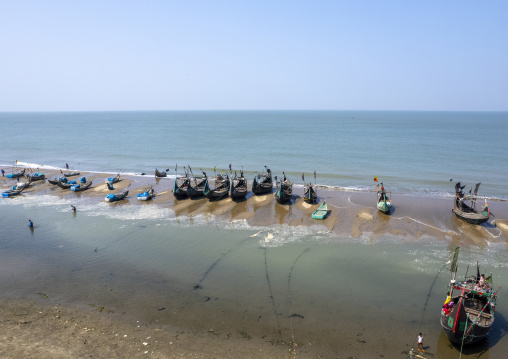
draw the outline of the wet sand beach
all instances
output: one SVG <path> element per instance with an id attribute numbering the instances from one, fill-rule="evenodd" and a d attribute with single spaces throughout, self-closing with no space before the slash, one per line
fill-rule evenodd
<path id="1" fill-rule="evenodd" d="M 23 198 L 51 196 L 77 205 L 77 216 L 48 207 L 15 206 L 2 225 L 13 227 L 20 214 L 32 216 L 37 227 L 31 235 L 24 230 L 1 245 L 11 254 L 1 262 L 3 293 L 0 300 L 2 342 L 0 356 L 7 358 L 129 357 L 254 358 L 404 358 L 411 347 L 412 331 L 417 329 L 423 303 L 436 269 L 425 272 L 427 267 L 440 269 L 439 253 L 461 242 L 482 251 L 506 252 L 508 204 L 502 201 L 489 202 L 495 216 L 493 225 L 473 226 L 462 223 L 451 212 L 452 198 L 432 198 L 393 194 L 394 211 L 388 216 L 375 210 L 375 192 L 350 192 L 317 190 L 319 199 L 329 204 L 330 214 L 323 222 L 309 217 L 319 205 L 309 205 L 301 199 L 303 188 L 296 188 L 291 204 L 281 205 L 275 202 L 273 195 L 255 196 L 250 192 L 245 200 L 235 202 L 229 198 L 214 202 L 204 198 L 178 200 L 172 195 L 173 179 L 148 176 L 122 176 L 114 191 L 108 190 L 104 180 L 112 174 L 81 173 L 94 182 L 90 189 L 76 193 L 39 181 L 22 193 Z M 118 209 L 152 209 L 183 223 L 206 222 L 200 227 L 175 228 L 150 220 L 123 221 L 81 215 L 81 205 Z M 458 353 L 442 336 L 436 319 L 429 315 L 424 321 L 426 338 L 431 345 L 427 352 L 437 358 L 456 358 Z M 500 312 L 499 325 L 489 345 L 492 359 L 507 347 L 499 340 L 507 323 Z M 305 240 L 297 236 L 292 245 L 274 246 L 279 231 L 287 231 L 291 239 L 297 229 L 304 232 Z M 129 198 L 117 203 L 104 203 L 105 194 L 119 192 L 129 188 Z M 439 309 L 445 278 L 440 278 L 431 298 Z M 153 201 L 138 201 L 136 195 L 151 186 L 157 194 Z M 345 292 L 360 293 L 367 289 L 369 296 L 376 292 L 375 303 L 360 295 L 344 296 Z M 0 178 L 2 190 L 14 184 L 14 180 Z M 421 266 L 420 272 L 404 273 L 412 266 Z M 44 171 L 47 178 L 57 176 L 59 171 Z M 479 352 L 473 350 L 462 357 L 477 357 Z M 355 281 L 344 281 L 345 270 Z M 3 205 L 0 210 L 9 211 L 10 205 Z M 375 270 L 381 277 L 371 278 Z M 400 283 L 390 280 L 400 276 Z M 325 239 L 313 241 L 313 236 Z"/>

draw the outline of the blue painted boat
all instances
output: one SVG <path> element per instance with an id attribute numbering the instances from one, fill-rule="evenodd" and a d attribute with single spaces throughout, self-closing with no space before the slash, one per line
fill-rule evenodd
<path id="1" fill-rule="evenodd" d="M 323 202 L 317 210 L 312 214 L 312 218 L 315 219 L 321 219 L 319 220 L 325 219 L 328 215 L 329 213 L 326 202 Z"/>
<path id="2" fill-rule="evenodd" d="M 18 172 L 6 175 L 7 178 L 14 178 L 23 177 L 25 173 L 26 170 L 24 168 L 23 170 Z"/>
<path id="3" fill-rule="evenodd" d="M 128 195 L 129 191 L 127 190 L 123 191 L 123 192 L 115 194 L 107 194 L 105 198 L 105 201 L 108 202 L 115 202 L 123 199 Z"/>
<path id="4" fill-rule="evenodd" d="M 140 193 L 137 195 L 137 199 L 142 201 L 146 201 L 152 199 L 155 195 L 155 193 L 151 186 L 148 190 L 142 193 Z"/>

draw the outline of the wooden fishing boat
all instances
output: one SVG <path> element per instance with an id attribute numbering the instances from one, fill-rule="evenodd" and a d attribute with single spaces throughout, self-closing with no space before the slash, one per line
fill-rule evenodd
<path id="1" fill-rule="evenodd" d="M 468 195 L 464 195 L 462 190 L 465 186 L 461 186 L 460 181 L 455 185 L 456 195 L 454 202 L 454 206 L 452 212 L 460 219 L 468 223 L 475 224 L 480 224 L 484 223 L 488 221 L 490 217 L 490 212 L 489 205 L 485 199 L 485 204 L 482 210 L 476 210 L 477 197 L 477 193 L 481 182 L 476 184 L 473 196 L 470 190 Z"/>
<path id="2" fill-rule="evenodd" d="M 78 184 L 71 187 L 71 190 L 75 192 L 83 191 L 87 189 L 92 185 L 92 181 L 87 182 L 83 182 L 82 180 L 82 182 Z"/>
<path id="3" fill-rule="evenodd" d="M 105 182 L 108 183 L 112 184 L 116 183 L 120 181 L 120 173 L 119 173 L 114 177 L 110 177 L 106 178 Z"/>
<path id="4" fill-rule="evenodd" d="M 144 192 L 138 194 L 137 197 L 138 200 L 145 201 L 152 199 L 154 196 L 155 198 L 155 193 L 152 187 L 150 186 L 148 190 Z"/>
<path id="5" fill-rule="evenodd" d="M 303 198 L 306 203 L 312 204 L 316 204 L 317 202 L 317 194 L 314 188 L 310 182 L 308 185 L 305 185 L 304 190 L 304 194 Z"/>
<path id="6" fill-rule="evenodd" d="M 45 176 L 43 173 L 42 173 L 37 172 L 32 175 L 28 175 L 27 178 L 31 179 L 31 181 L 33 181 L 44 180 Z"/>
<path id="7" fill-rule="evenodd" d="M 230 184 L 230 180 L 227 174 L 225 176 L 218 174 L 215 181 L 215 188 L 211 190 L 207 181 L 204 188 L 203 193 L 209 200 L 217 200 L 225 198 L 229 195 Z"/>
<path id="8" fill-rule="evenodd" d="M 192 179 L 189 180 L 189 184 L 187 188 L 187 195 L 192 198 L 197 197 L 203 196 L 203 192 L 208 180 L 207 176 L 205 172 L 203 172 L 203 176 L 201 177 L 197 177 L 193 176 Z"/>
<path id="9" fill-rule="evenodd" d="M 166 171 L 158 171 L 158 169 L 156 169 L 155 172 L 155 176 L 158 177 L 167 177 L 167 175 Z"/>
<path id="10" fill-rule="evenodd" d="M 23 177 L 26 171 L 26 169 L 23 169 L 23 170 L 10 174 L 6 175 L 7 178 L 14 178 Z"/>
<path id="11" fill-rule="evenodd" d="M 176 177 L 174 183 L 173 193 L 175 197 L 175 198 L 180 199 L 187 197 L 187 189 L 189 185 L 190 181 L 188 176 L 186 172 L 185 176 Z"/>
<path id="12" fill-rule="evenodd" d="M 80 172 L 69 172 L 67 173 L 63 173 L 63 176 L 68 177 L 76 176 L 80 175 Z"/>
<path id="13" fill-rule="evenodd" d="M 65 182 L 61 181 L 57 182 L 57 184 L 60 188 L 65 189 L 69 189 L 73 186 L 77 185 L 78 183 L 74 180 L 72 181 L 67 181 Z"/>
<path id="14" fill-rule="evenodd" d="M 67 182 L 67 178 L 65 177 L 57 177 L 59 178 L 51 179 L 47 179 L 48 183 L 53 184 L 51 185 L 56 185 L 59 183 L 57 182 L 62 182 L 66 183 Z"/>
<path id="15" fill-rule="evenodd" d="M 7 190 L 3 192 L 2 193 L 2 197 L 12 197 L 20 194 L 24 189 L 24 186 L 23 188 L 19 188 Z"/>
<path id="16" fill-rule="evenodd" d="M 326 203 L 327 202 L 323 202 L 318 208 L 316 211 L 314 211 L 311 217 L 314 219 L 321 219 L 319 220 L 325 219 L 328 215 L 329 214 L 328 207 Z"/>
<path id="17" fill-rule="evenodd" d="M 377 206 L 378 210 L 385 214 L 389 214 L 391 210 L 392 206 L 391 200 L 390 199 L 387 194 L 383 185 L 383 183 L 380 183 L 381 187 L 380 190 L 378 185 L 377 188 Z"/>
<path id="18" fill-rule="evenodd" d="M 239 178 L 236 173 L 235 171 L 235 177 L 232 179 L 231 184 L 230 192 L 231 198 L 236 199 L 238 199 L 245 198 L 247 193 L 247 182 L 245 179 L 242 171 Z"/>
<path id="19" fill-rule="evenodd" d="M 128 195 L 129 191 L 127 189 L 122 192 L 114 194 L 107 194 L 105 197 L 105 201 L 108 202 L 114 202 L 122 200 Z"/>
<path id="20" fill-rule="evenodd" d="M 457 265 L 460 247 L 456 247 L 450 270 L 452 274 L 446 300 L 441 311 L 440 323 L 443 330 L 451 342 L 465 345 L 477 342 L 487 337 L 491 330 L 494 323 L 495 306 L 498 292 L 500 288 L 494 289 L 491 273 L 486 279 L 484 274 L 480 275 L 480 270 L 477 263 L 476 274 L 468 277 L 466 273 L 464 282 L 455 280 L 458 265 Z"/>
<path id="21" fill-rule="evenodd" d="M 284 180 L 282 181 L 277 181 L 276 184 L 276 191 L 274 196 L 276 201 L 279 203 L 285 203 L 291 200 L 292 196 L 292 183 L 288 180 L 287 179 L 284 172 L 283 171 L 284 176 Z"/>
<path id="22" fill-rule="evenodd" d="M 259 195 L 272 192 L 273 185 L 272 180 L 272 175 L 270 169 L 268 169 L 265 165 L 266 172 L 261 174 L 256 174 L 254 178 L 252 186 L 252 190 L 255 195 Z"/>

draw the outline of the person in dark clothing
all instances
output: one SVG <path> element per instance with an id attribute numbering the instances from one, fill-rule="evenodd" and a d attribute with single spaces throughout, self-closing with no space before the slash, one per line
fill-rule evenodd
<path id="1" fill-rule="evenodd" d="M 29 221 L 28 227 L 31 229 L 33 229 L 33 223 L 30 218 Z"/>

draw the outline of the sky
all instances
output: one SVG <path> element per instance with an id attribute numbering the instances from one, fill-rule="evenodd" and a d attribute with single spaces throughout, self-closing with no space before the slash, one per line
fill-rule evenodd
<path id="1" fill-rule="evenodd" d="M 0 111 L 265 110 L 412 110 L 435 111 L 508 111 L 508 1 L 432 1 L 364 1 L 274 0 L 238 1 L 205 0 L 171 1 L 115 1 L 50 1 L 0 0 Z"/>

